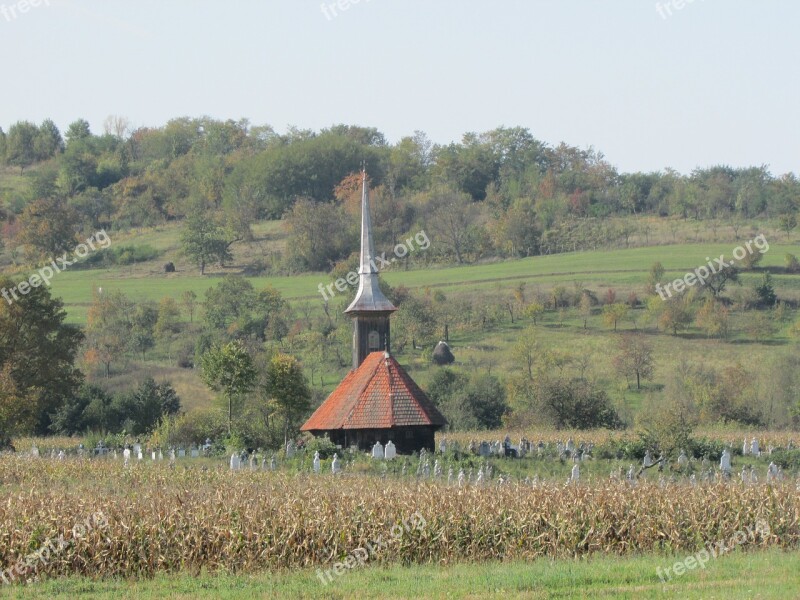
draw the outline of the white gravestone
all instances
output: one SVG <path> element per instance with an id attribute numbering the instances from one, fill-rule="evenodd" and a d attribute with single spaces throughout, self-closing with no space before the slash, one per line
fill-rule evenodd
<path id="1" fill-rule="evenodd" d="M 384 459 L 389 460 L 396 458 L 396 447 L 390 439 L 385 448 L 384 455 Z"/>
<path id="2" fill-rule="evenodd" d="M 130 459 L 131 455 L 131 451 L 130 449 L 126 447 L 123 452 L 124 462 L 124 466 L 128 466 Z"/>
<path id="3" fill-rule="evenodd" d="M 332 472 L 334 475 L 340 473 L 341 469 L 340 462 L 338 456 L 338 454 L 334 454 L 333 460 L 332 463 Z"/>
<path id="4" fill-rule="evenodd" d="M 756 457 L 760 456 L 760 453 L 758 440 L 754 437 L 751 442 L 751 454 Z"/>
<path id="5" fill-rule="evenodd" d="M 580 477 L 580 472 L 579 467 L 577 463 L 575 463 L 572 469 L 571 476 L 571 480 L 573 483 L 577 483 L 579 481 Z"/>
<path id="6" fill-rule="evenodd" d="M 321 465 L 320 458 L 318 450 L 314 455 L 313 464 L 313 469 L 314 473 L 319 473 L 320 471 Z"/>
<path id="7" fill-rule="evenodd" d="M 191 451 L 191 458 L 198 458 L 200 453 L 198 448 L 192 448 Z"/>
<path id="8" fill-rule="evenodd" d="M 376 442 L 372 449 L 372 459 L 384 459 L 384 451 L 383 447 L 379 441 Z"/>
<path id="9" fill-rule="evenodd" d="M 727 476 L 729 476 L 732 468 L 731 463 L 731 456 L 727 449 L 725 449 L 722 454 L 720 461 L 720 468 L 723 473 Z"/>
<path id="10" fill-rule="evenodd" d="M 777 480 L 778 476 L 778 470 L 777 466 L 773 461 L 769 465 L 767 473 L 767 481 L 770 482 Z"/>
<path id="11" fill-rule="evenodd" d="M 233 470 L 238 470 L 240 467 L 240 459 L 238 454 L 234 453 L 231 455 L 230 464 L 230 469 Z"/>

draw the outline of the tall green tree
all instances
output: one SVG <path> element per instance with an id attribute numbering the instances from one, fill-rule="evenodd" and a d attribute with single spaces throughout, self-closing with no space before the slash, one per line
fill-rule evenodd
<path id="1" fill-rule="evenodd" d="M 227 240 L 223 229 L 215 223 L 209 215 L 201 212 L 197 212 L 188 217 L 181 233 L 182 248 L 187 257 L 200 267 L 201 276 L 205 273 L 205 268 L 209 263 L 218 262 L 222 265 L 232 258 L 229 248 L 232 242 Z"/>
<path id="2" fill-rule="evenodd" d="M 269 402 L 274 402 L 277 409 L 277 414 L 283 421 L 284 443 L 288 441 L 290 433 L 294 434 L 299 425 L 301 419 L 306 415 L 310 408 L 311 393 L 300 364 L 294 357 L 279 353 L 272 358 L 267 367 L 264 384 L 264 391 Z"/>
<path id="3" fill-rule="evenodd" d="M 83 335 L 77 327 L 65 323 L 66 316 L 61 299 L 53 299 L 48 288 L 40 285 L 23 294 L 17 282 L 3 276 L 0 280 L 0 288 L 5 299 L 0 300 L 0 434 L 47 434 L 51 415 L 79 387 L 83 376 L 74 363 Z M 9 300 L 11 293 L 5 291 L 18 286 L 18 298 Z"/>
<path id="4" fill-rule="evenodd" d="M 232 425 L 234 401 L 252 390 L 256 381 L 257 373 L 251 356 L 245 347 L 238 340 L 221 345 L 214 346 L 203 355 L 201 361 L 201 376 L 205 384 L 214 390 L 222 393 L 228 404 L 228 433 L 232 434 Z"/>

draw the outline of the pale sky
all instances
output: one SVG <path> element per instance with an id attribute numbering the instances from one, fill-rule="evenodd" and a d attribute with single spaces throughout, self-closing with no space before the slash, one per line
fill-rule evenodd
<path id="1" fill-rule="evenodd" d="M 584 148 L 592 145 L 622 171 L 676 169 L 685 173 L 700 165 L 727 164 L 735 167 L 767 164 L 775 175 L 800 170 L 800 2 L 793 0 L 482 0 L 361 0 L 343 11 L 333 1 L 309 0 L 26 0 L 38 4 L 0 0 L 0 54 L 1 58 L 0 125 L 5 129 L 16 120 L 53 118 L 62 130 L 76 118 L 86 118 L 97 133 L 108 114 L 127 116 L 135 126 L 160 126 L 173 117 L 207 115 L 222 119 L 248 118 L 254 124 L 270 124 L 282 133 L 289 126 L 317 129 L 339 123 L 378 127 L 391 142 L 422 129 L 435 143 L 457 142 L 466 131 L 484 131 L 501 125 L 529 127 L 535 137 L 553 145 L 562 141 Z"/>

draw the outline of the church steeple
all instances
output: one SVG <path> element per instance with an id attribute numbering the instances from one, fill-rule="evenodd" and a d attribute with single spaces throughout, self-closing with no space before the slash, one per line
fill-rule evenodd
<path id="1" fill-rule="evenodd" d="M 385 296 L 380 288 L 372 231 L 369 207 L 369 195 L 365 168 L 362 172 L 362 194 L 361 245 L 359 275 L 359 286 L 354 300 L 346 310 L 354 319 L 353 368 L 357 368 L 370 352 L 384 350 L 388 352 L 390 343 L 389 315 L 397 309 Z"/>

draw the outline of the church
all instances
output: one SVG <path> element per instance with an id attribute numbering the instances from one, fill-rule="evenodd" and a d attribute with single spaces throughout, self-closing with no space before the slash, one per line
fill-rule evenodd
<path id="1" fill-rule="evenodd" d="M 448 424 L 445 418 L 422 390 L 390 353 L 390 317 L 397 309 L 380 290 L 369 208 L 369 192 L 365 170 L 362 174 L 362 207 L 359 285 L 355 298 L 345 312 L 353 318 L 353 367 L 340 384 L 300 429 L 316 436 L 328 435 L 332 442 L 345 448 L 354 445 L 368 451 L 378 440 L 384 446 L 391 440 L 399 453 L 408 454 L 422 449 L 435 450 L 435 432 Z"/>

